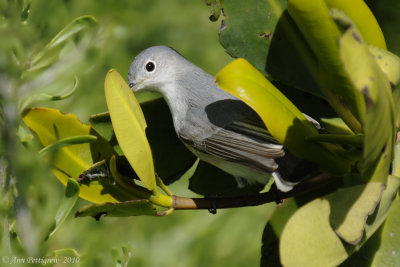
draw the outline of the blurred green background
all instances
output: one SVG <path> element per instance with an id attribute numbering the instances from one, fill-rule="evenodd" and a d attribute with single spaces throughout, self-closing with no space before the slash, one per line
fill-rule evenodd
<path id="1" fill-rule="evenodd" d="M 2 83 L 2 106 L 16 105 L 34 93 L 43 92 L 58 95 L 68 92 L 73 86 L 75 74 L 79 80 L 77 91 L 73 97 L 66 100 L 51 103 L 45 102 L 36 105 L 56 108 L 66 113 L 74 113 L 85 123 L 91 114 L 107 111 L 103 84 L 105 75 L 110 68 L 116 68 L 123 76 L 127 74 L 130 63 L 141 50 L 153 45 L 167 45 L 173 47 L 190 60 L 213 75 L 231 60 L 218 43 L 218 23 L 209 22 L 210 9 L 201 1 L 176 0 L 172 1 L 155 0 L 145 1 L 90 1 L 70 0 L 58 1 L 36 0 L 31 2 L 30 13 L 21 16 L 21 11 L 29 5 L 30 1 L 0 1 L 0 8 L 2 13 L 0 49 L 0 77 L 4 73 L 11 90 L 6 90 L 6 82 Z M 9 220 L 18 235 L 11 235 L 9 248 L 7 231 L 3 230 L 0 257 L 51 256 L 53 251 L 71 248 L 76 250 L 80 255 L 81 266 L 115 266 L 112 254 L 113 248 L 122 253 L 122 246 L 130 246 L 132 255 L 128 266 L 259 266 L 262 231 L 274 204 L 251 208 L 219 210 L 215 216 L 206 211 L 179 211 L 162 218 L 147 217 L 115 218 L 103 218 L 98 222 L 91 218 L 68 218 L 56 234 L 48 242 L 43 242 L 43 237 L 51 225 L 65 189 L 52 175 L 47 167 L 37 155 L 37 147 L 31 150 L 23 147 L 18 140 L 6 134 L 18 130 L 18 117 L 15 122 L 5 120 L 1 123 L 3 135 L 0 151 L 10 158 L 9 170 L 17 182 L 13 188 L 18 195 L 8 214 L 5 208 L 1 211 L 3 226 Z M 78 34 L 62 51 L 59 60 L 50 67 L 34 71 L 25 71 L 32 57 L 42 49 L 59 31 L 75 18 L 87 14 L 93 15 L 98 23 L 94 29 Z M 177 195 L 188 196 L 194 195 L 187 190 L 188 181 L 180 181 L 171 188 Z M 74 256 L 70 250 L 60 251 L 60 261 L 65 256 Z M 81 199 L 73 211 L 89 203 Z M 59 264 L 55 266 L 78 266 L 79 264 Z M 25 146 L 35 146 L 28 141 Z"/>
<path id="2" fill-rule="evenodd" d="M 142 217 L 120 218 L 103 218 L 98 222 L 91 218 L 74 219 L 71 215 L 55 235 L 48 242 L 43 242 L 43 237 L 51 225 L 65 188 L 52 175 L 47 165 L 37 155 L 37 146 L 29 140 L 25 143 L 26 149 L 14 135 L 17 131 L 20 137 L 25 138 L 24 133 L 18 127 L 19 122 L 16 106 L 32 94 L 42 92 L 58 95 L 68 92 L 73 86 L 75 75 L 79 80 L 77 91 L 72 98 L 58 102 L 39 104 L 57 108 L 66 113 L 74 113 L 85 123 L 91 114 L 106 111 L 103 83 L 108 70 L 113 67 L 125 76 L 133 58 L 142 50 L 153 45 L 167 45 L 173 47 L 194 63 L 213 75 L 231 60 L 219 43 L 217 34 L 220 23 L 209 22 L 210 10 L 202 0 L 193 1 L 179 0 L 117 1 L 45 0 L 25 1 L 0 0 L 0 86 L 2 141 L 0 145 L 0 176 L 8 176 L 18 182 L 12 184 L 9 194 L 0 194 L 1 199 L 0 220 L 1 232 L 0 257 L 51 256 L 53 251 L 71 248 L 80 253 L 80 264 L 62 264 L 63 256 L 73 256 L 70 250 L 59 251 L 60 266 L 115 266 L 112 254 L 113 249 L 120 251 L 123 246 L 129 246 L 132 253 L 129 266 L 259 266 L 262 231 L 274 204 L 257 207 L 226 210 L 219 210 L 215 216 L 206 211 L 178 211 L 164 218 Z M 27 72 L 30 61 L 61 29 L 75 18 L 87 14 L 93 15 L 98 22 L 95 27 L 76 36 L 63 49 L 58 60 L 51 67 Z M 399 6 L 398 0 L 370 1 L 367 3 L 376 10 L 376 14 L 386 36 L 390 50 L 400 53 L 400 39 L 398 33 L 399 17 L 394 15 Z M 188 196 L 192 195 L 187 189 L 187 181 L 180 181 L 171 188 L 177 195 Z M 74 211 L 88 203 L 80 199 Z M 13 230 L 10 236 L 5 226 L 9 221 Z"/>

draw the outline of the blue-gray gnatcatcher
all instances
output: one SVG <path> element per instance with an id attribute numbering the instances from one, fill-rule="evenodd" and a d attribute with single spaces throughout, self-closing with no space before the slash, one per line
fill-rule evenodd
<path id="1" fill-rule="evenodd" d="M 213 77 L 187 60 L 173 49 L 165 46 L 155 46 L 144 50 L 135 58 L 130 67 L 128 77 L 129 85 L 134 92 L 142 90 L 155 91 L 161 93 L 170 108 L 176 133 L 189 150 L 201 159 L 213 165 L 238 178 L 244 178 L 251 183 L 255 181 L 265 184 L 272 176 L 278 189 L 285 192 L 291 190 L 298 181 L 305 176 L 303 168 L 299 167 L 304 162 L 288 153 L 269 133 L 258 115 L 242 101 L 217 86 Z"/>

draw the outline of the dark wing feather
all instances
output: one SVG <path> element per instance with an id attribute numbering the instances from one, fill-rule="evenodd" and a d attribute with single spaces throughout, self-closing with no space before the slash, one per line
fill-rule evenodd
<path id="1" fill-rule="evenodd" d="M 270 172 L 275 171 L 278 167 L 274 159 L 282 157 L 285 155 L 283 148 L 270 134 L 257 114 L 243 102 L 238 100 L 227 99 L 215 102 L 206 107 L 207 119 L 215 126 L 211 135 L 201 140 L 189 138 L 181 134 L 180 137 L 183 141 L 199 151 L 228 161 L 240 163 L 249 167 L 263 171 Z"/>

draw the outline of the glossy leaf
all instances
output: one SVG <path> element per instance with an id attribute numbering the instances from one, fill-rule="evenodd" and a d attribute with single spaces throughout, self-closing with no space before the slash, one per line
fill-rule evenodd
<path id="1" fill-rule="evenodd" d="M 59 228 L 61 225 L 65 220 L 70 213 L 75 204 L 78 199 L 79 195 L 79 185 L 77 181 L 71 178 L 69 178 L 66 186 L 65 193 L 59 208 L 55 217 L 55 223 L 50 231 L 50 232 L 46 238 L 46 240 L 52 236 Z"/>
<path id="2" fill-rule="evenodd" d="M 125 81 L 116 70 L 110 70 L 106 76 L 105 85 L 105 92 L 107 104 L 110 114 L 114 130 L 119 144 L 124 154 L 140 179 L 148 190 L 156 190 L 156 185 L 153 160 L 150 147 L 145 134 L 146 122 L 139 104 Z"/>
<path id="3" fill-rule="evenodd" d="M 90 126 L 81 123 L 75 115 L 69 114 L 63 114 L 58 110 L 43 108 L 34 108 L 26 111 L 23 115 L 23 120 L 33 132 L 35 132 L 43 146 L 51 145 L 55 143 L 59 140 L 76 136 L 88 135 L 90 132 Z M 78 144 L 62 147 L 53 154 L 49 155 L 52 163 L 55 168 L 53 172 L 60 181 L 65 185 L 70 177 L 76 179 L 93 164 L 92 154 L 91 153 L 90 144 L 86 143 L 82 144 Z M 110 202 L 117 202 L 117 200 L 107 194 L 102 194 L 103 186 L 98 183 L 93 183 L 89 186 L 81 185 L 79 195 L 83 198 L 95 203 Z"/>
<path id="4" fill-rule="evenodd" d="M 362 0 L 354 0 L 350 1 L 344 0 L 324 0 L 330 10 L 334 9 L 338 9 L 346 14 L 354 23 L 360 31 L 364 39 L 369 43 L 373 45 L 382 49 L 386 49 L 386 44 L 384 36 L 382 31 L 374 15 L 366 3 Z"/>
<path id="5" fill-rule="evenodd" d="M 322 144 L 310 141 L 306 141 L 306 137 L 319 134 L 317 130 L 295 106 L 276 88 L 259 72 L 249 63 L 243 59 L 237 59 L 228 65 L 217 74 L 216 79 L 217 84 L 223 89 L 234 95 L 242 100 L 256 111 L 265 124 L 271 135 L 287 148 L 292 153 L 298 157 L 316 162 L 326 171 L 337 174 L 344 174 L 350 172 L 350 161 L 344 157 L 340 157 L 332 151 Z"/>
<path id="6" fill-rule="evenodd" d="M 133 200 L 129 201 L 126 201 L 118 203 L 105 203 L 93 205 L 88 206 L 77 211 L 75 215 L 77 217 L 81 217 L 90 216 L 96 218 L 98 221 L 102 216 L 111 217 L 125 217 L 129 216 L 150 215 L 155 216 L 157 211 L 150 203 L 148 200 Z"/>

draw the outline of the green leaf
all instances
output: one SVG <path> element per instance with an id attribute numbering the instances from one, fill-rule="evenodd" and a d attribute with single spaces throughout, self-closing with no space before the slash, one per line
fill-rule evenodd
<path id="1" fill-rule="evenodd" d="M 384 36 L 382 31 L 374 15 L 366 3 L 362 0 L 354 0 L 350 1 L 344 0 L 324 0 L 331 12 L 334 9 L 338 9 L 351 19 L 360 31 L 364 39 L 369 43 L 381 49 L 386 49 L 386 44 Z"/>
<path id="2" fill-rule="evenodd" d="M 158 175 L 166 182 L 172 181 L 176 180 L 181 172 L 194 162 L 196 158 L 183 144 L 176 135 L 168 106 L 162 98 L 142 103 L 141 107 L 147 122 L 146 135 L 151 148 L 155 169 Z M 115 148 L 119 146 L 116 140 L 109 113 L 105 112 L 100 114 L 92 115 L 89 120 L 93 129 L 113 146 L 117 153 L 119 152 Z M 119 169 L 125 176 L 131 176 L 127 170 L 132 168 L 127 164 L 123 164 L 123 170 Z"/>
<path id="3" fill-rule="evenodd" d="M 341 118 L 321 118 L 321 123 L 324 129 L 333 134 L 345 134 L 350 135 L 354 133 L 351 130 L 345 123 Z"/>
<path id="4" fill-rule="evenodd" d="M 61 30 L 39 53 L 35 55 L 31 61 L 28 71 L 33 71 L 47 66 L 51 64 L 57 60 L 61 51 L 61 45 L 65 43 L 78 33 L 86 29 L 91 27 L 97 23 L 94 17 L 88 15 L 84 15 L 75 19 Z"/>
<path id="5" fill-rule="evenodd" d="M 331 209 L 330 220 L 332 226 L 339 237 L 348 243 L 355 245 L 360 242 L 364 234 L 364 230 L 368 216 L 372 214 L 379 203 L 380 200 L 385 187 L 382 183 L 369 183 L 366 185 L 360 185 L 342 189 L 335 193 L 324 197 L 329 201 Z"/>
<path id="6" fill-rule="evenodd" d="M 68 179 L 68 180 L 65 192 L 64 198 L 63 198 L 59 208 L 55 217 L 55 223 L 46 238 L 46 240 L 50 238 L 59 228 L 65 220 L 70 213 L 75 204 L 78 199 L 79 195 L 79 185 L 77 181 L 73 179 Z"/>
<path id="7" fill-rule="evenodd" d="M 63 147 L 72 145 L 76 144 L 91 143 L 96 141 L 98 137 L 91 135 L 80 135 L 82 136 L 77 136 L 69 137 L 59 140 L 54 143 L 43 148 L 39 153 L 43 155 L 53 152 Z"/>
<path id="8" fill-rule="evenodd" d="M 281 263 L 285 266 L 336 266 L 361 247 L 376 231 L 386 218 L 393 204 L 400 185 L 400 181 L 397 177 L 389 176 L 387 187 L 384 191 L 380 201 L 373 214 L 369 216 L 365 225 L 366 215 L 373 210 L 382 188 L 380 183 L 372 183 L 352 187 L 340 190 L 325 197 L 319 198 L 307 203 L 299 208 L 291 202 L 284 204 L 282 211 L 278 209 L 272 218 L 268 229 L 279 239 L 280 255 Z M 342 243 L 339 237 L 332 228 L 331 224 L 341 226 L 335 231 L 347 229 L 346 236 L 360 236 L 360 228 L 364 227 L 365 234 L 358 246 L 353 246 Z"/>
<path id="9" fill-rule="evenodd" d="M 384 223 L 376 233 L 366 243 L 360 250 L 346 261 L 343 266 L 396 266 L 400 261 L 400 240 L 398 237 L 400 234 L 400 200 L 398 195 Z"/>
<path id="10" fill-rule="evenodd" d="M 259 71 L 273 79 L 281 82 L 286 85 L 306 91 L 319 96 L 322 96 L 318 85 L 310 74 L 316 63 L 311 52 L 297 28 L 286 11 L 287 1 L 279 0 L 265 1 L 249 0 L 247 1 L 235 0 L 229 1 L 222 1 L 220 6 L 224 9 L 219 35 L 219 39 L 222 46 L 226 49 L 227 53 L 236 58 L 240 57 L 244 58 L 253 64 Z"/>
<path id="11" fill-rule="evenodd" d="M 44 108 L 32 108 L 24 112 L 23 119 L 26 124 L 37 136 L 43 146 L 48 146 L 58 142 L 60 140 L 77 136 L 89 135 L 91 130 L 89 126 L 81 123 L 75 115 L 71 114 L 62 114 L 59 110 Z M 65 186 L 69 178 L 77 179 L 85 170 L 89 169 L 93 162 L 91 146 L 101 140 L 99 138 L 95 143 L 89 144 L 90 143 L 76 144 L 63 147 L 57 150 L 56 153 L 48 155 L 54 167 L 53 173 Z M 117 202 L 117 200 L 108 194 L 102 194 L 103 186 L 96 181 L 89 186 L 81 184 L 79 196 L 83 198 L 95 203 L 110 202 Z"/>
<path id="12" fill-rule="evenodd" d="M 297 210 L 289 219 L 282 232 L 279 245 L 281 262 L 283 266 L 336 266 L 347 258 L 347 252 L 340 239 L 331 228 L 329 219 L 330 215 L 330 205 L 328 200 L 324 199 L 316 199 Z"/>
<path id="13" fill-rule="evenodd" d="M 400 58 L 394 54 L 386 50 L 370 45 L 368 47 L 370 52 L 374 57 L 376 61 L 381 69 L 385 74 L 390 82 L 391 82 L 392 86 L 397 86 L 400 82 Z"/>
<path id="14" fill-rule="evenodd" d="M 101 136 L 109 143 L 114 135 L 114 131 L 112 127 L 111 120 L 109 113 L 110 112 L 105 112 L 99 114 L 91 115 L 89 119 L 89 122 L 92 128 Z"/>
<path id="15" fill-rule="evenodd" d="M 322 86 L 323 92 L 328 101 L 336 111 L 354 132 L 358 133 L 362 130 L 360 124 L 363 120 L 365 105 L 362 97 L 357 90 L 353 89 L 342 67 L 338 51 L 338 45 L 337 43 L 341 33 L 338 27 L 330 15 L 328 7 L 323 0 L 310 1 L 296 0 L 290 0 L 288 3 L 288 12 L 295 22 L 313 52 L 317 61 L 318 70 L 318 79 Z"/>
<path id="16" fill-rule="evenodd" d="M 372 236 L 375 232 L 382 224 L 385 220 L 389 213 L 394 203 L 397 194 L 400 187 L 400 179 L 395 176 L 389 175 L 387 184 L 381 200 L 377 208 L 376 209 L 376 213 L 369 217 L 365 228 L 365 232 L 366 240 Z"/>
<path id="17" fill-rule="evenodd" d="M 156 189 L 156 185 L 153 160 L 150 147 L 145 134 L 146 122 L 139 104 L 125 81 L 116 70 L 110 70 L 106 76 L 105 85 L 105 91 L 107 104 L 116 136 L 122 150 L 132 167 L 147 189 L 151 191 Z"/>
<path id="18" fill-rule="evenodd" d="M 398 86 L 394 88 L 393 93 L 393 98 L 395 105 L 395 116 L 396 124 L 399 129 L 400 125 L 400 83 Z"/>
<path id="19" fill-rule="evenodd" d="M 341 175 L 349 172 L 351 163 L 349 159 L 341 155 L 336 154 L 335 147 L 328 147 L 320 143 L 307 141 L 305 137 L 318 135 L 318 131 L 300 111 L 276 88 L 259 72 L 250 64 L 245 59 L 238 59 L 229 64 L 216 75 L 216 83 L 223 89 L 234 95 L 242 100 L 256 111 L 273 137 L 275 138 L 297 157 L 309 160 L 320 164 L 321 168 L 333 174 L 337 174 Z"/>
<path id="20" fill-rule="evenodd" d="M 363 40 L 356 28 L 350 27 L 339 40 L 339 51 L 343 66 L 354 88 L 363 96 L 366 110 L 365 121 L 363 126 L 363 130 L 365 135 L 363 156 L 364 160 L 362 168 L 363 179 L 367 180 L 380 181 L 385 183 L 392 159 L 392 154 L 395 132 L 394 104 L 388 80 L 370 53 L 367 45 Z"/>
<path id="21" fill-rule="evenodd" d="M 262 238 L 262 255 L 260 267 L 280 266 L 282 265 L 280 261 L 279 252 L 279 241 L 283 230 L 286 224 L 290 218 L 297 210 L 299 205 L 294 198 L 290 198 L 282 204 L 276 207 L 275 211 L 272 216 L 266 224 Z"/>
<path id="22" fill-rule="evenodd" d="M 79 84 L 78 79 L 79 78 L 75 77 L 74 85 L 72 89 L 67 93 L 62 95 L 51 95 L 43 93 L 35 94 L 34 94 L 30 96 L 20 104 L 19 110 L 21 113 L 24 109 L 37 105 L 38 103 L 50 101 L 57 101 L 66 99 L 72 96 L 75 92 Z"/>
<path id="23" fill-rule="evenodd" d="M 129 200 L 131 201 L 126 201 L 118 203 L 106 203 L 91 205 L 77 211 L 75 215 L 77 217 L 82 217 L 89 216 L 93 217 L 98 220 L 104 215 L 106 217 L 124 217 L 131 216 L 150 215 L 155 216 L 157 213 L 156 209 L 152 206 L 148 200 Z"/>
<path id="24" fill-rule="evenodd" d="M 112 248 L 112 256 L 116 267 L 122 266 L 127 267 L 129 262 L 132 255 L 132 248 L 129 246 L 122 246 L 121 251 L 120 250 L 116 248 Z M 122 254 L 121 252 L 122 250 Z"/>
<path id="25" fill-rule="evenodd" d="M 235 57 L 241 57 L 245 58 L 249 61 L 261 71 L 265 71 L 265 65 L 272 36 L 278 20 L 285 9 L 287 4 L 285 0 L 260 1 L 255 0 L 243 1 L 222 1 L 220 6 L 224 9 L 223 16 L 223 21 L 220 30 L 220 41 L 222 45 L 227 51 L 231 55 Z"/>

